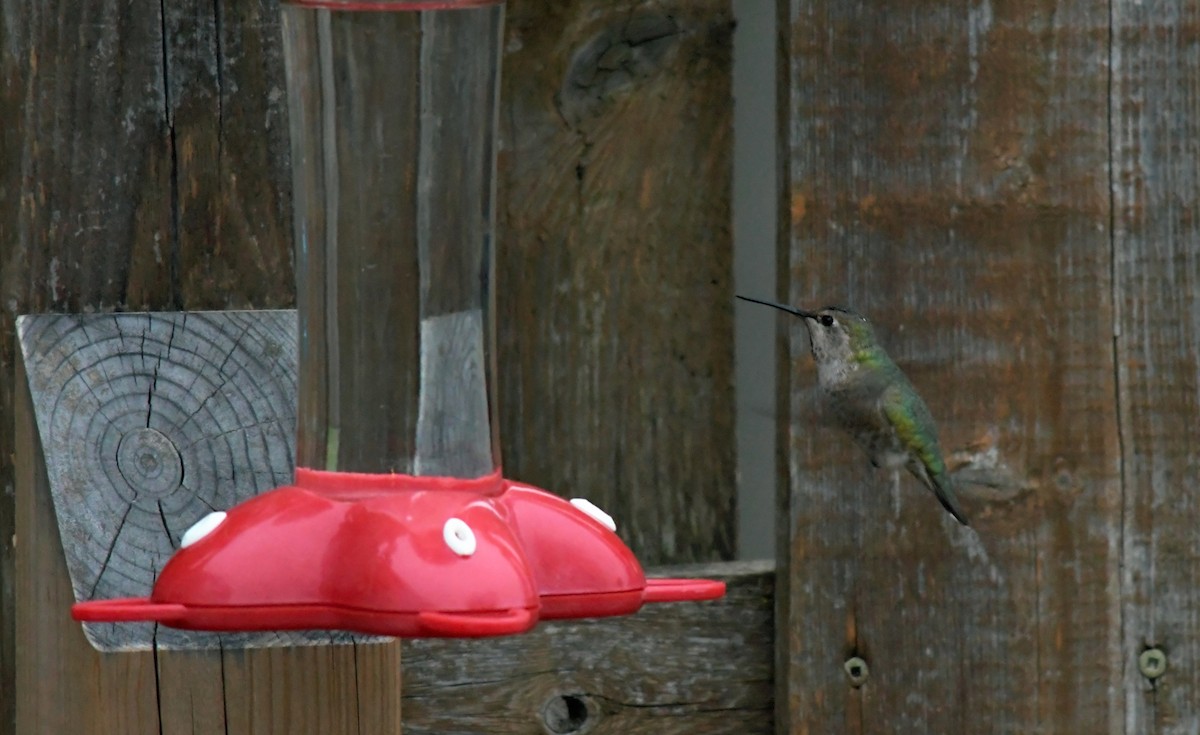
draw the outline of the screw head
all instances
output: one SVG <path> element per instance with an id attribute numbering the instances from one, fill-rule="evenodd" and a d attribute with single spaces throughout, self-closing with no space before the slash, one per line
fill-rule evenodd
<path id="1" fill-rule="evenodd" d="M 847 659 L 843 664 L 843 668 L 851 685 L 856 688 L 861 687 L 866 681 L 869 675 L 869 668 L 867 662 L 858 656 L 854 656 Z"/>
<path id="2" fill-rule="evenodd" d="M 1138 658 L 1138 666 L 1141 673 L 1147 678 L 1153 680 L 1159 678 L 1166 672 L 1167 666 L 1167 657 L 1164 651 L 1157 647 L 1151 647 L 1141 652 Z"/>

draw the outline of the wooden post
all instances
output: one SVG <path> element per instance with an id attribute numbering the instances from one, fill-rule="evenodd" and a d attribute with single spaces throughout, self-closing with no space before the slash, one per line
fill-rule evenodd
<path id="1" fill-rule="evenodd" d="M 786 164 L 780 297 L 804 306 L 846 303 L 874 319 L 882 341 L 929 403 L 973 526 L 960 528 L 914 478 L 875 470 L 846 436 L 814 424 L 801 398 L 815 378 L 803 325 L 785 321 L 788 387 L 780 408 L 789 475 L 780 552 L 786 578 L 779 591 L 781 732 L 1122 732 L 1121 689 L 1130 662 L 1119 645 L 1122 477 L 1113 347 L 1114 287 L 1109 177 L 1109 4 L 1102 2 L 954 3 L 780 2 L 786 58 L 781 149 Z M 843 666 L 855 655 L 867 663 L 856 681 Z"/>
<path id="2" fill-rule="evenodd" d="M 152 650 L 115 657 L 99 653 L 85 640 L 82 629 L 65 615 L 46 616 L 42 610 L 67 609 L 75 600 L 59 541 L 56 521 L 28 388 L 23 381 L 17 390 L 16 457 L 20 457 L 15 478 L 21 495 L 17 503 L 16 526 L 23 532 L 15 541 L 17 560 L 15 586 L 21 590 L 14 618 L 17 632 L 16 669 L 18 673 L 13 692 L 25 694 L 21 701 L 14 701 L 15 732 L 65 732 L 81 727 L 92 733 L 156 733 L 160 720 L 154 703 L 155 659 Z M 18 362 L 17 379 L 25 378 L 24 366 Z"/>
<path id="3" fill-rule="evenodd" d="M 18 534 L 15 512 L 14 439 L 15 404 L 27 387 L 16 379 L 15 319 L 20 313 L 151 308 L 220 308 L 289 306 L 292 300 L 287 145 L 277 4 L 264 2 L 132 4 L 101 3 L 82 8 L 66 1 L 0 8 L 5 41 L 0 56 L 0 352 L 0 733 L 16 733 L 16 705 L 35 688 L 79 684 L 78 692 L 93 691 L 105 701 L 114 696 L 120 708 L 145 705 L 139 687 L 154 679 L 154 667 L 135 666 L 136 655 L 99 669 L 76 660 L 63 680 L 54 679 L 54 669 L 30 672 L 18 693 L 15 659 L 37 653 L 16 637 L 17 599 L 29 596 L 39 622 L 61 626 L 68 585 L 65 571 L 40 583 L 57 585 L 53 596 L 18 584 L 15 561 L 19 535 L 27 538 L 26 551 L 50 551 L 57 542 L 51 526 L 35 525 Z M 60 732 L 108 727 L 92 709 Z M 138 732 L 118 719 L 111 732 Z M 297 691 L 294 701 L 312 700 L 312 689 Z M 79 711 L 70 696 L 60 704 L 65 711 Z M 87 646 L 76 626 L 71 645 Z"/>
<path id="4" fill-rule="evenodd" d="M 22 352 L 18 373 L 29 385 L 18 393 L 17 586 L 17 639 L 36 643 L 18 647 L 18 677 L 17 732 L 69 732 L 88 722 L 86 733 L 175 732 L 187 722 L 194 732 L 340 732 L 359 724 L 368 732 L 399 729 L 399 645 L 328 633 L 206 635 L 147 624 L 87 625 L 85 638 L 67 613 L 74 600 L 145 595 L 187 526 L 212 509 L 226 508 L 291 478 L 295 421 L 295 313 L 264 311 L 109 315 L 46 315 L 22 318 L 19 327 Z M 264 646 L 291 646 L 277 651 L 243 649 Z"/>

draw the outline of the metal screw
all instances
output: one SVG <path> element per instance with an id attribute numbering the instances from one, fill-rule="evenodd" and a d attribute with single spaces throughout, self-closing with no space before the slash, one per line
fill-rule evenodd
<path id="1" fill-rule="evenodd" d="M 857 656 L 853 656 L 845 661 L 843 667 L 851 685 L 856 688 L 861 687 L 866 681 L 869 675 L 869 668 L 865 660 Z"/>
<path id="2" fill-rule="evenodd" d="M 1153 680 L 1162 676 L 1165 672 L 1167 668 L 1167 657 L 1164 651 L 1157 647 L 1153 647 L 1142 651 L 1138 658 L 1138 666 L 1141 673 L 1147 678 Z"/>

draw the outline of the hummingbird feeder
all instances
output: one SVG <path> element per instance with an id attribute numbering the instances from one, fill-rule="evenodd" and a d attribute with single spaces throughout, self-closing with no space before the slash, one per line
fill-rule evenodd
<path id="1" fill-rule="evenodd" d="M 429 0 L 425 2 L 285 0 L 282 7 L 291 132 L 300 360 L 295 482 L 196 521 L 159 575 L 149 597 L 82 602 L 72 608 L 79 621 L 155 621 L 178 628 L 220 631 L 332 628 L 398 636 L 476 637 L 524 632 L 541 620 L 628 614 L 649 602 L 714 599 L 724 594 L 724 583 L 709 580 L 647 579 L 638 561 L 616 534 L 613 519 L 584 499 L 569 500 L 502 477 L 495 411 L 494 247 L 496 126 L 503 2 L 496 0 Z"/>

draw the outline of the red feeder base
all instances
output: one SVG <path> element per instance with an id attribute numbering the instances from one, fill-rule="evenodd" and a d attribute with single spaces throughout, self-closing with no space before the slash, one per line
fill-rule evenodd
<path id="1" fill-rule="evenodd" d="M 161 572 L 150 597 L 83 602 L 72 606 L 73 618 L 86 622 L 156 621 L 172 627 L 217 631 L 340 629 L 403 637 L 476 637 L 521 633 L 543 620 L 621 615 L 636 612 L 644 603 L 714 599 L 724 595 L 725 583 L 706 580 L 646 579 L 638 561 L 615 533 L 611 518 L 585 500 L 566 501 L 542 490 L 502 479 L 499 473 L 476 479 L 328 472 L 297 468 L 295 485 L 281 487 L 200 520 L 183 536 L 182 545 Z"/>

